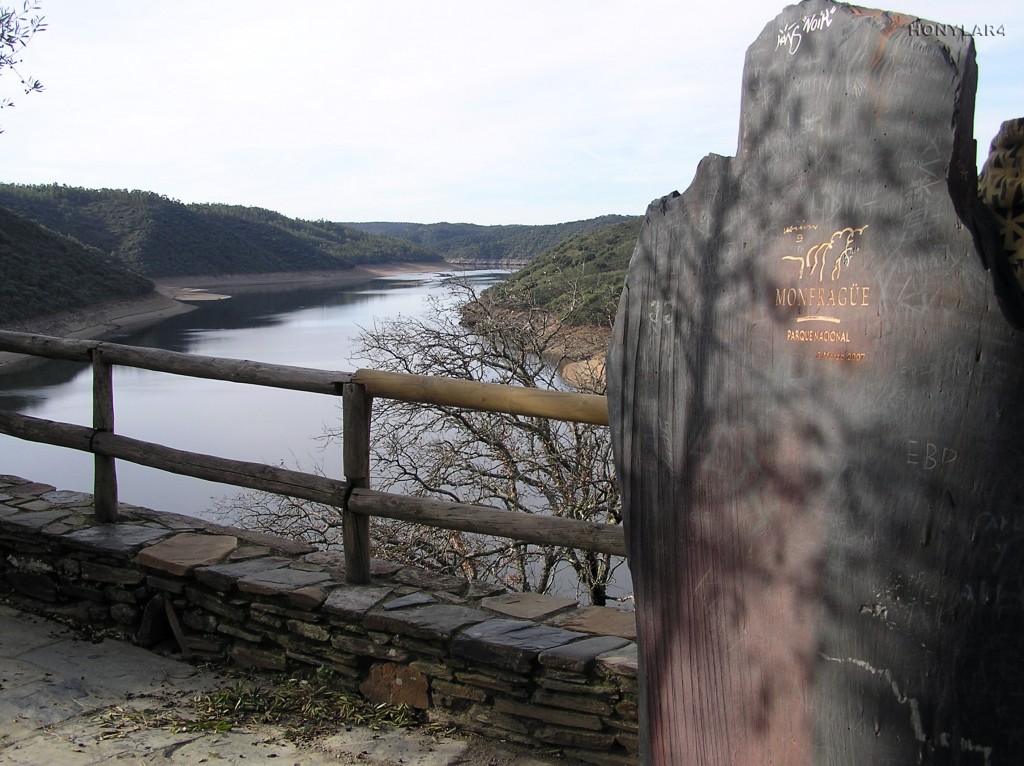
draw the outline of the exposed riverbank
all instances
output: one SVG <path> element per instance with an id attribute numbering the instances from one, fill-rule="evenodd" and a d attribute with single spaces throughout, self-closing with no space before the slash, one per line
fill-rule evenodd
<path id="1" fill-rule="evenodd" d="M 290 290 L 313 286 L 345 286 L 403 273 L 442 270 L 451 265 L 439 262 L 362 266 L 344 270 L 330 271 L 267 273 L 231 275 L 207 275 L 161 278 L 153 281 L 157 290 L 141 298 L 99 304 L 79 310 L 37 317 L 6 326 L 1 329 L 78 339 L 103 339 L 131 330 L 153 325 L 170 317 L 193 310 L 196 302 L 229 298 L 234 294 Z M 23 368 L 38 361 L 22 355 L 0 352 L 0 374 Z"/>
<path id="2" fill-rule="evenodd" d="M 274 292 L 312 287 L 346 286 L 379 278 L 413 272 L 433 272 L 462 268 L 440 261 L 390 264 L 360 266 L 344 270 L 328 271 L 282 272 L 228 275 L 209 275 L 168 277 L 154 280 L 158 291 L 177 300 L 189 301 L 202 300 L 204 292 L 220 297 L 243 293 Z"/>

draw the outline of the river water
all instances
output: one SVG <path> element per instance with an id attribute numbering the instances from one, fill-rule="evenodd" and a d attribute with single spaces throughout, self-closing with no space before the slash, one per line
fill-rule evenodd
<path id="1" fill-rule="evenodd" d="M 375 320 L 423 316 L 431 298 L 446 292 L 451 272 L 413 272 L 348 286 L 238 295 L 226 300 L 200 302 L 195 310 L 110 340 L 127 344 L 204 355 L 331 370 L 352 371 L 367 364 L 359 358 L 357 338 L 361 328 L 372 327 Z M 325 426 L 341 427 L 341 403 L 335 397 L 184 377 L 118 366 L 114 368 L 115 430 L 122 435 L 191 451 L 321 473 L 332 478 L 343 478 L 340 442 L 321 439 Z M 86 364 L 50 361 L 23 371 L 0 376 L 0 407 L 41 418 L 89 426 L 92 418 L 92 375 Z M 117 461 L 119 500 L 163 511 L 217 520 L 216 503 L 237 496 L 244 490 Z M 0 474 L 13 474 L 65 489 L 92 492 L 93 460 L 87 453 L 0 436 Z M 504 271 L 459 271 L 459 277 L 481 289 L 508 276 Z M 619 596 L 632 590 L 625 566 L 617 571 L 608 595 Z M 562 575 L 558 591 L 565 596 L 575 590 L 575 580 Z"/>
<path id="2" fill-rule="evenodd" d="M 195 310 L 166 320 L 154 326 L 111 339 L 121 343 L 205 355 L 332 370 L 352 371 L 365 364 L 358 359 L 356 339 L 361 327 L 371 327 L 375 319 L 423 315 L 428 297 L 444 291 L 450 272 L 409 272 L 356 285 L 237 295 L 227 300 L 200 302 Z M 192 451 L 308 471 L 316 469 L 331 477 L 342 478 L 341 443 L 324 444 L 320 437 L 326 425 L 341 425 L 341 403 L 334 397 L 172 375 L 124 367 L 114 367 L 115 430 L 122 435 Z M 51 420 L 91 426 L 91 373 L 86 365 L 53 361 L 17 373 L 0 376 L 0 407 Z M 239 489 L 117 461 L 120 501 L 208 519 L 217 500 L 239 494 Z M 92 492 L 92 456 L 85 453 L 0 436 L 0 472 L 49 483 L 63 489 Z M 459 274 L 481 288 L 505 278 L 508 272 L 474 271 Z"/>

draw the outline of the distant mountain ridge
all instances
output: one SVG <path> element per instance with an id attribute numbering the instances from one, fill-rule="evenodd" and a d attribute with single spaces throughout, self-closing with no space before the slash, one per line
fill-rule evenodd
<path id="1" fill-rule="evenodd" d="M 522 266 L 538 255 L 572 236 L 616 223 L 633 220 L 632 216 L 610 214 L 586 220 L 546 225 L 497 225 L 487 226 L 465 223 L 436 223 L 428 224 L 393 222 L 347 222 L 341 225 L 369 233 L 405 239 L 430 249 L 452 264 L 490 264 L 506 266 Z"/>
<path id="2" fill-rule="evenodd" d="M 58 185 L 22 185 L 0 184 L 0 206 L 115 257 L 136 273 L 152 277 L 191 275 L 212 275 L 342 269 L 365 264 L 441 260 L 437 254 L 410 242 L 369 233 L 329 222 L 296 220 L 262 208 L 207 204 L 185 204 L 151 192 L 116 190 L 94 190 Z"/>

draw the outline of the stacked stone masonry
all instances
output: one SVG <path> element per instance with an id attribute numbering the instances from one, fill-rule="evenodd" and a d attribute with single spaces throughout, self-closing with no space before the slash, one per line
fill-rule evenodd
<path id="1" fill-rule="evenodd" d="M 306 666 L 331 668 L 347 687 L 376 702 L 403 703 L 425 711 L 429 718 L 486 736 L 564 752 L 570 759 L 593 764 L 635 764 L 638 746 L 635 625 L 632 613 L 601 607 L 579 607 L 575 601 L 503 590 L 374 560 L 372 585 L 345 585 L 343 555 L 276 538 L 122 504 L 118 525 L 96 524 L 92 496 L 0 474 L 0 570 L 8 598 L 27 607 L 89 623 L 121 626 L 147 648 L 172 642 L 188 658 L 280 671 Z"/>

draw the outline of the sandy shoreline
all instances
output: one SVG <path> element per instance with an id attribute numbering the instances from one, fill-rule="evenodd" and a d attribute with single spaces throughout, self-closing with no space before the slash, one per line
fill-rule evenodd
<path id="1" fill-rule="evenodd" d="M 138 299 L 118 301 L 90 306 L 84 309 L 36 318 L 6 326 L 1 329 L 78 339 L 102 339 L 118 333 L 155 324 L 172 316 L 194 310 L 196 301 L 228 299 L 232 294 L 288 290 L 314 286 L 338 286 L 356 284 L 377 278 L 411 272 L 438 271 L 459 268 L 443 262 L 427 262 L 363 266 L 335 271 L 269 273 L 220 276 L 215 275 L 160 278 L 153 280 L 157 291 Z M 39 361 L 23 355 L 0 352 L 0 374 L 23 368 Z"/>
<path id="2" fill-rule="evenodd" d="M 377 278 L 412 272 L 434 272 L 460 268 L 441 261 L 434 262 L 389 264 L 377 266 L 360 266 L 349 269 L 333 271 L 283 272 L 229 275 L 203 275 L 160 278 L 153 280 L 159 292 L 179 300 L 200 300 L 203 293 L 214 295 L 226 295 L 257 292 L 272 292 L 316 286 L 339 286 L 363 282 Z"/>

